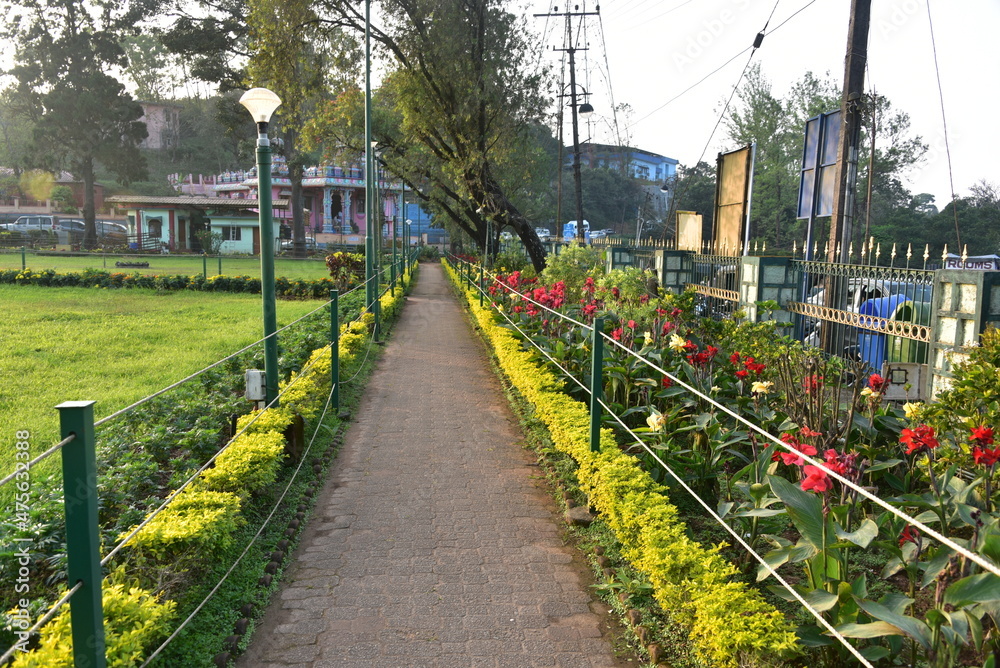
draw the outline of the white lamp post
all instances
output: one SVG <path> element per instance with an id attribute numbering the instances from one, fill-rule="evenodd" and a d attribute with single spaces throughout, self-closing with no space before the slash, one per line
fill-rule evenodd
<path id="1" fill-rule="evenodd" d="M 241 97 L 240 102 L 252 115 L 258 130 L 257 152 L 259 220 L 260 231 L 261 275 L 265 345 L 265 395 L 268 406 L 275 400 L 278 394 L 278 369 L 277 336 L 274 269 L 274 246 L 271 178 L 271 149 L 267 132 L 270 118 L 282 101 L 276 94 L 266 88 L 251 88 Z"/>

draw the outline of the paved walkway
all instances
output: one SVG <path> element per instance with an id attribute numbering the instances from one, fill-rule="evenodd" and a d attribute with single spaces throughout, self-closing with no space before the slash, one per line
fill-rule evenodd
<path id="1" fill-rule="evenodd" d="M 597 667 L 627 665 L 612 657 L 601 606 L 592 602 L 581 557 L 563 545 L 557 508 L 544 490 L 531 456 L 518 445 L 521 435 L 479 343 L 458 306 L 439 264 L 421 265 L 420 277 L 374 375 L 286 576 L 250 646 L 237 665 L 247 668 L 280 666 L 345 667 Z"/>

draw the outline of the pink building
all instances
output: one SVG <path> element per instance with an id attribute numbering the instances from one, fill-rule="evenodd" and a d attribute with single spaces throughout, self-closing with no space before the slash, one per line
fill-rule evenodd
<path id="1" fill-rule="evenodd" d="M 346 167 L 326 165 L 307 168 L 304 173 L 302 185 L 307 230 L 314 235 L 364 235 L 366 232 L 364 162 Z M 238 170 L 207 177 L 189 175 L 183 178 L 174 174 L 170 180 L 175 190 L 188 195 L 245 199 L 257 199 L 257 174 L 255 167 L 249 170 Z M 386 223 L 391 226 L 394 220 L 399 219 L 401 209 L 402 185 L 379 179 L 378 187 Z M 272 198 L 286 200 L 291 196 L 291 184 L 283 155 L 273 157 L 272 176 Z M 287 209 L 275 209 L 274 218 L 284 226 L 291 226 L 291 211 Z"/>

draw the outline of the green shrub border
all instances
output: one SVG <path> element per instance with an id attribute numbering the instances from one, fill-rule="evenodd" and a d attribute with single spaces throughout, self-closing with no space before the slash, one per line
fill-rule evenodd
<path id="1" fill-rule="evenodd" d="M 587 406 L 564 393 L 564 380 L 534 360 L 509 328 L 503 327 L 491 309 L 478 306 L 478 295 L 464 285 L 449 262 L 443 262 L 448 275 L 460 291 L 473 318 L 492 347 L 499 366 L 515 389 L 535 407 L 535 416 L 549 429 L 555 447 L 575 459 L 580 487 L 588 496 L 591 505 L 601 514 L 623 547 L 622 554 L 653 583 L 655 599 L 677 620 L 688 626 L 694 649 L 705 663 L 722 668 L 777 665 L 799 651 L 792 625 L 757 592 L 732 579 L 738 571 L 718 554 L 723 545 L 705 548 L 689 538 L 687 526 L 678 519 L 678 511 L 668 500 L 666 488 L 658 484 L 617 446 L 612 430 L 602 428 L 600 453 L 593 453 L 589 445 L 589 412 Z"/>
<path id="2" fill-rule="evenodd" d="M 260 294 L 261 290 L 261 278 L 242 275 L 233 276 L 221 275 L 205 276 L 201 274 L 192 276 L 180 275 L 150 275 L 89 269 L 79 272 L 58 273 L 51 269 L 36 271 L 29 268 L 22 270 L 0 270 L 0 284 L 30 285 L 49 287 L 83 287 L 113 289 L 152 289 L 164 291 L 190 290 L 194 291 Z M 338 287 L 330 277 L 315 280 L 291 279 L 279 277 L 275 279 L 275 296 L 293 298 L 327 298 L 330 290 Z"/>

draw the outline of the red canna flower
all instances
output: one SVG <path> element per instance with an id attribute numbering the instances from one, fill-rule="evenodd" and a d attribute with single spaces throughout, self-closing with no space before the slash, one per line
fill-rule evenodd
<path id="1" fill-rule="evenodd" d="M 908 446 L 906 454 L 911 454 L 925 448 L 930 450 L 938 447 L 939 443 L 935 437 L 935 432 L 933 428 L 926 425 L 920 425 L 915 430 L 907 429 L 903 429 L 899 439 L 900 443 Z"/>
<path id="2" fill-rule="evenodd" d="M 742 369 L 735 372 L 735 376 L 741 380 L 746 378 L 749 374 L 748 370 Z"/>
<path id="3" fill-rule="evenodd" d="M 734 352 L 730 357 L 730 362 L 734 365 L 739 365 L 741 361 L 741 356 L 739 352 Z"/>
<path id="4" fill-rule="evenodd" d="M 832 484 L 828 476 L 826 471 L 822 468 L 810 465 L 806 465 L 803 470 L 806 476 L 802 481 L 800 486 L 803 491 L 814 491 L 820 493 L 828 491 L 832 488 Z"/>
<path id="5" fill-rule="evenodd" d="M 807 377 L 803 380 L 803 388 L 807 394 L 812 394 L 819 390 L 822 384 L 824 377 L 814 374 Z"/>
<path id="6" fill-rule="evenodd" d="M 619 328 L 613 330 L 612 335 L 613 339 L 617 341 L 621 341 L 623 332 L 623 328 L 619 327 Z"/>
<path id="7" fill-rule="evenodd" d="M 901 547 L 907 542 L 912 542 L 917 545 L 920 537 L 920 531 L 914 527 L 907 525 L 900 536 L 899 541 L 899 547 Z"/>
<path id="8" fill-rule="evenodd" d="M 664 376 L 661 381 L 661 383 L 662 387 L 667 388 L 672 386 L 674 381 L 670 378 L 666 376 Z"/>
<path id="9" fill-rule="evenodd" d="M 981 426 L 971 429 L 971 438 L 978 446 L 987 446 L 994 443 L 994 437 L 992 428 Z"/>
<path id="10" fill-rule="evenodd" d="M 975 464 L 990 467 L 1000 461 L 1000 447 L 992 449 L 981 448 L 978 446 L 973 447 L 973 456 Z"/>
<path id="11" fill-rule="evenodd" d="M 807 426 L 802 426 L 799 430 L 799 435 L 805 438 L 814 437 L 819 437 L 823 435 L 821 432 L 814 431 Z"/>
<path id="12" fill-rule="evenodd" d="M 612 295 L 615 299 L 619 299 L 620 297 L 620 289 L 617 287 L 612 287 L 611 291 Z"/>
<path id="13" fill-rule="evenodd" d="M 889 383 L 881 375 L 874 373 L 869 376 L 868 385 L 871 388 L 873 392 L 883 392 Z"/>
<path id="14" fill-rule="evenodd" d="M 673 322 L 668 321 L 663 323 L 661 333 L 664 336 L 668 335 L 672 331 L 677 327 Z"/>
<path id="15" fill-rule="evenodd" d="M 636 323 L 634 320 L 630 320 L 626 323 L 629 328 L 634 330 L 636 327 Z"/>

